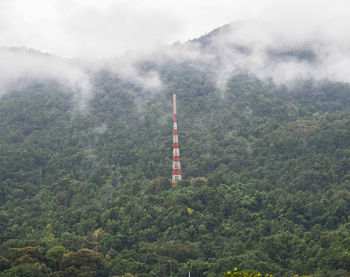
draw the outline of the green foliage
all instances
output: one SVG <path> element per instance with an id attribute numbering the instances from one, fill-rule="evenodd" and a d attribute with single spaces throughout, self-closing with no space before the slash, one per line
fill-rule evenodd
<path id="1" fill-rule="evenodd" d="M 313 276 L 350 276 L 350 165 L 350 86 L 342 83 L 305 81 L 289 88 L 243 75 L 232 78 L 223 91 L 216 88 L 211 72 L 201 71 L 188 64 L 170 63 L 159 68 L 164 87 L 156 93 L 142 91 L 140 87 L 120 80 L 106 71 L 95 76 L 94 97 L 83 115 L 74 109 L 74 100 L 68 90 L 52 82 L 32 84 L 3 96 L 0 101 L 0 276 L 107 276 L 111 275 L 158 276 L 185 276 L 190 271 L 192 276 L 219 276 L 234 265 L 279 276 L 308 275 Z M 179 136 L 184 179 L 171 189 L 171 95 L 177 91 Z"/>
<path id="2" fill-rule="evenodd" d="M 6 270 L 1 273 L 0 274 L 1 277 L 19 277 L 17 276 L 26 277 L 41 277 L 48 276 L 51 271 L 45 264 L 35 263 L 26 263 L 16 266 L 14 266 L 10 269 Z"/>
<path id="3" fill-rule="evenodd" d="M 6 257 L 2 256 L 0 256 L 0 270 L 2 271 L 9 268 L 10 267 L 10 263 L 8 259 Z"/>
<path id="4" fill-rule="evenodd" d="M 254 271 L 246 270 L 238 271 L 237 267 L 236 269 L 235 267 L 232 271 L 228 271 L 222 276 L 227 277 L 273 277 L 273 275 L 269 274 L 268 273 L 264 274 Z"/>
<path id="5" fill-rule="evenodd" d="M 63 255 L 60 264 L 60 271 L 64 271 L 68 269 L 69 272 L 72 268 L 78 269 L 82 269 L 82 271 L 95 272 L 96 275 L 101 276 L 107 276 L 106 269 L 105 270 L 106 264 L 105 257 L 101 254 L 88 249 L 81 249 L 76 252 L 69 252 Z"/>
<path id="6" fill-rule="evenodd" d="M 45 256 L 48 262 L 48 264 L 52 269 L 57 270 L 58 270 L 60 262 L 64 254 L 66 254 L 68 251 L 62 246 L 56 246 L 51 248 L 46 252 Z"/>

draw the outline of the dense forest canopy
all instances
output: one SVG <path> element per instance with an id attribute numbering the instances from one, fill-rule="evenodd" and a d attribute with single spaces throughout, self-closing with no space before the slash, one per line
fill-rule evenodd
<path id="1" fill-rule="evenodd" d="M 167 59 L 160 54 L 159 58 L 137 61 L 137 83 L 127 75 L 116 74 L 111 68 L 102 68 L 90 74 L 91 82 L 90 95 L 81 106 L 74 88 L 46 75 L 45 79 L 29 79 L 7 91 L 0 100 L 0 276 L 170 276 L 188 276 L 222 276 L 234 267 L 279 276 L 307 275 L 314 276 L 350 276 L 350 270 L 350 85 L 345 82 L 309 78 L 283 84 L 272 78 L 262 78 L 241 68 L 226 72 L 224 87 L 219 81 L 224 71 L 215 71 L 223 58 L 216 45 L 210 44 L 216 32 L 224 33 L 224 29 L 173 48 L 200 49 L 209 55 L 217 54 L 215 66 L 202 59 Z M 171 189 L 172 119 L 171 94 L 177 92 L 179 138 L 184 179 Z M 282 60 L 314 63 L 317 58 L 312 50 L 302 49 L 275 51 L 268 51 L 271 63 Z M 143 81 L 154 76 L 157 71 L 161 85 L 143 87 Z M 238 55 L 246 55 L 251 50 L 238 45 L 229 46 Z"/>

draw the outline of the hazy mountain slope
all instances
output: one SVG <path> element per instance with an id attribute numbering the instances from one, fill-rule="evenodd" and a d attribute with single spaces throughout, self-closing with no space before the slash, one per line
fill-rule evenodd
<path id="1" fill-rule="evenodd" d="M 204 66 L 202 60 L 151 60 L 139 62 L 139 71 L 158 70 L 162 88 L 150 91 L 107 70 L 98 71 L 91 80 L 93 96 L 83 113 L 75 108 L 76 94 L 57 81 L 37 81 L 6 94 L 0 100 L 0 240 L 0 276 L 17 276 L 26 272 L 39 276 L 80 276 L 114 276 L 128 272 L 138 276 L 169 276 L 170 265 L 173 275 L 184 276 L 188 270 L 192 276 L 218 276 L 234 266 L 285 276 L 296 274 L 313 274 L 317 276 L 346 276 L 349 272 L 350 247 L 348 241 L 350 208 L 349 204 L 350 85 L 340 82 L 305 80 L 286 86 L 274 83 L 272 79 L 260 80 L 251 74 L 231 74 L 225 87 L 217 86 L 218 72 Z M 175 188 L 171 188 L 172 118 L 171 95 L 177 92 L 179 136 L 184 180 Z M 80 250 L 85 247 L 99 252 Z"/>

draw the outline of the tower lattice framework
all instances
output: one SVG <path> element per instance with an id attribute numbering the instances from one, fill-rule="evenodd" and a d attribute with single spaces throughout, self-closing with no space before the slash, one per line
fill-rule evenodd
<path id="1" fill-rule="evenodd" d="M 182 179 L 181 168 L 180 159 L 180 155 L 178 137 L 177 121 L 176 116 L 176 95 L 174 92 L 173 97 L 173 111 L 174 115 L 173 132 L 173 161 L 172 180 L 172 187 L 176 186 L 176 183 Z"/>

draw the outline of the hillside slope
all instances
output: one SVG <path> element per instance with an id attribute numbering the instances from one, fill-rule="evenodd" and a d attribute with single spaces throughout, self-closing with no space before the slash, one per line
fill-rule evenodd
<path id="1" fill-rule="evenodd" d="M 158 67 L 163 85 L 159 91 L 150 92 L 103 69 L 94 76 L 94 96 L 85 112 L 81 113 L 74 108 L 74 98 L 68 89 L 53 81 L 35 81 L 0 98 L 0 261 L 0 276 L 19 276 L 29 272 L 35 276 L 111 276 L 129 272 L 137 276 L 169 276 L 170 268 L 174 276 L 185 276 L 189 270 L 192 276 L 218 276 L 235 266 L 281 276 L 308 274 L 315 276 L 346 276 L 350 274 L 350 222 L 350 162 L 350 85 L 338 82 L 305 80 L 287 87 L 246 74 L 231 75 L 224 89 L 218 88 L 212 72 L 185 62 L 170 61 L 161 65 L 151 64 L 146 66 Z M 184 180 L 175 188 L 171 188 L 172 119 L 171 94 L 177 92 L 179 136 Z"/>

